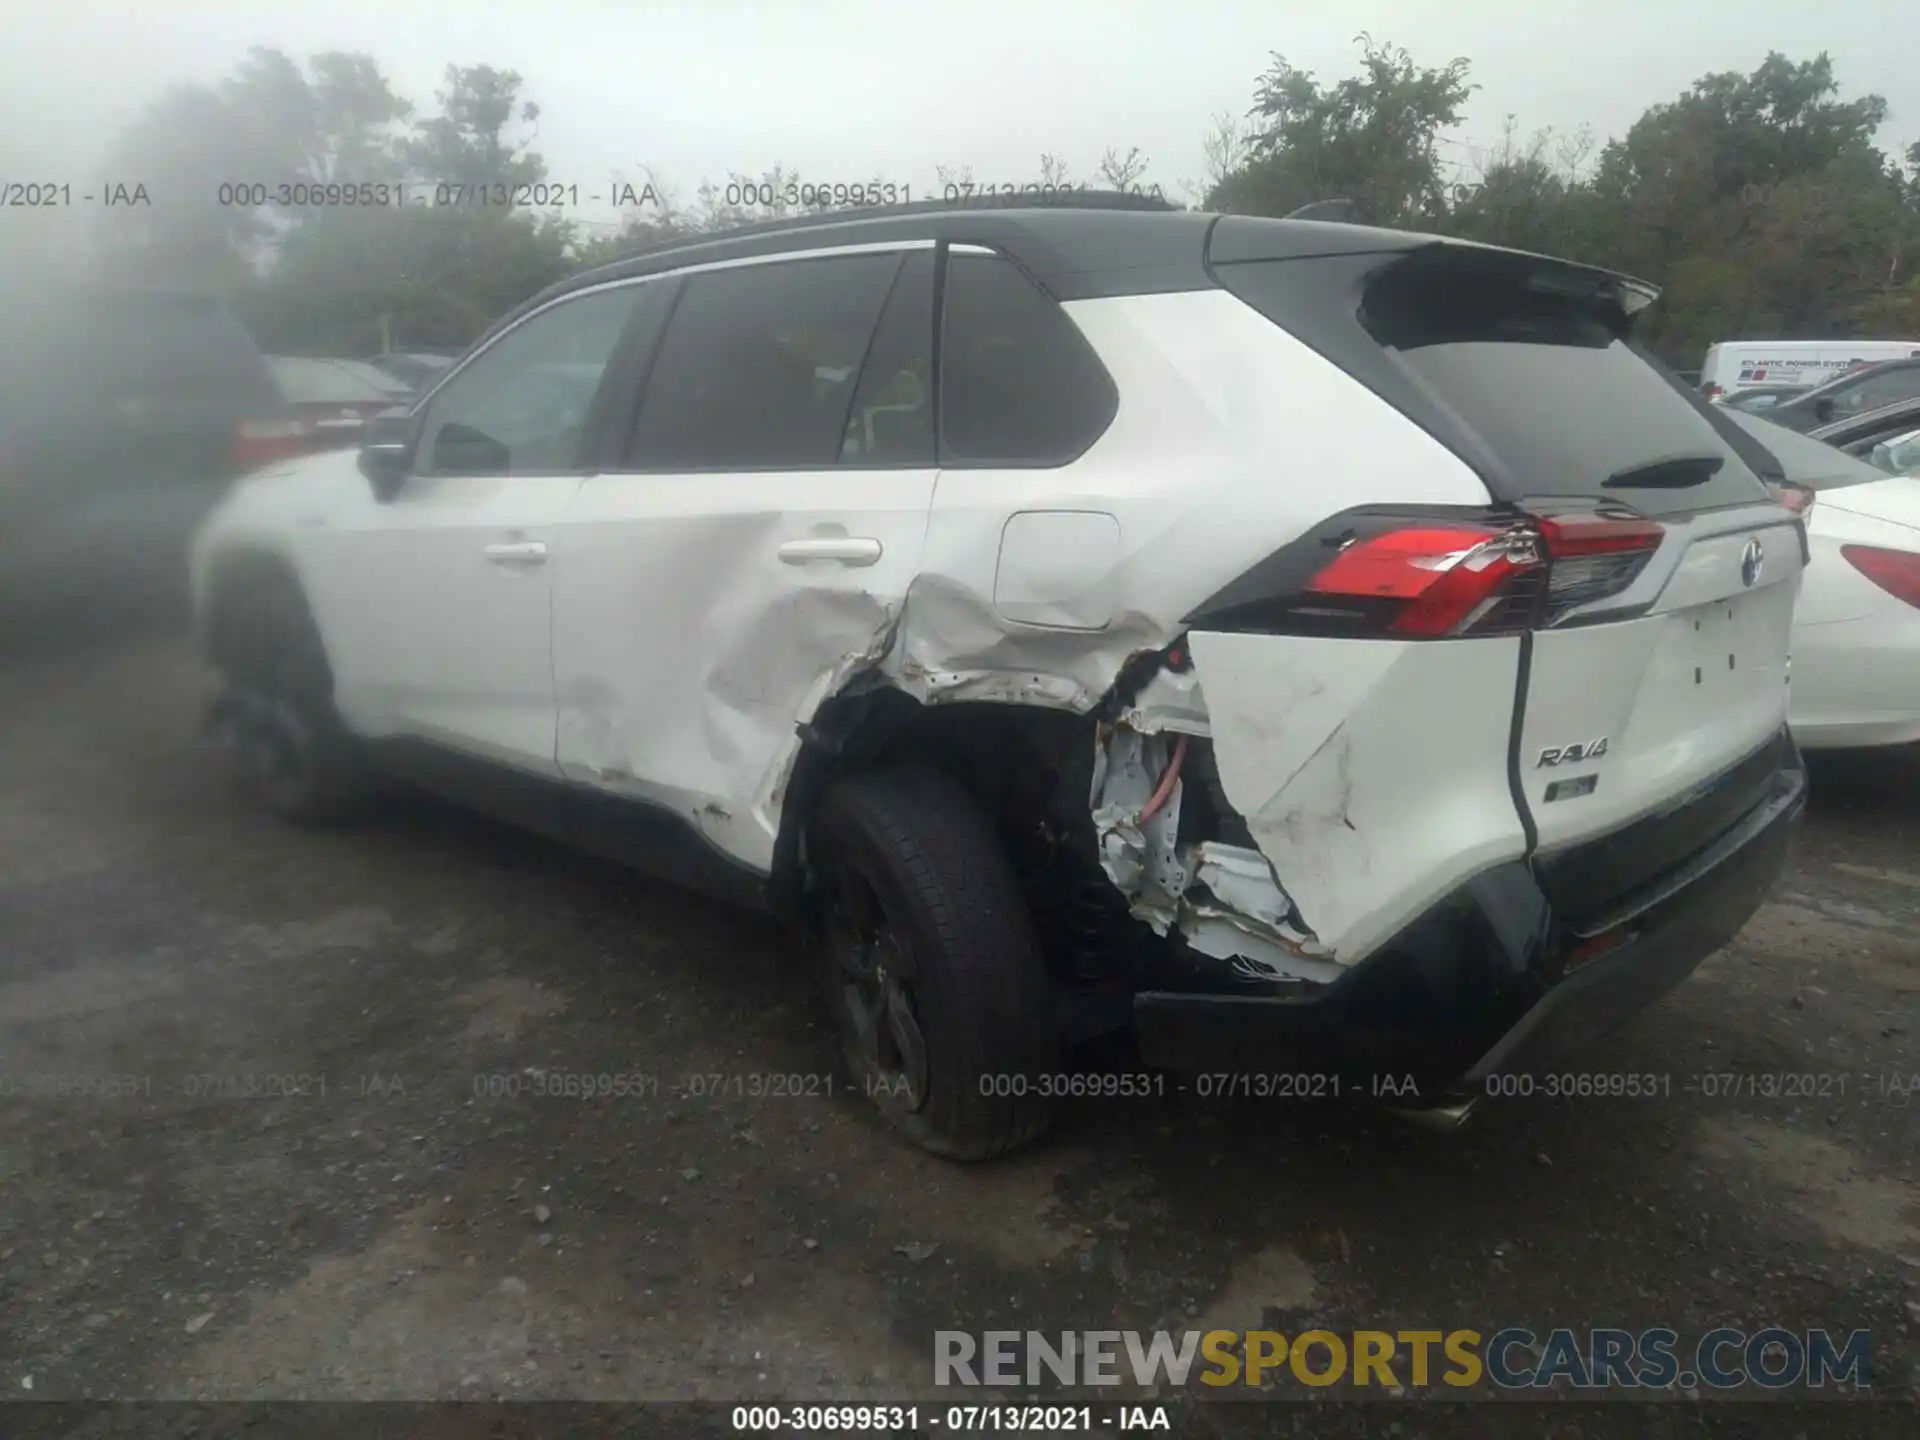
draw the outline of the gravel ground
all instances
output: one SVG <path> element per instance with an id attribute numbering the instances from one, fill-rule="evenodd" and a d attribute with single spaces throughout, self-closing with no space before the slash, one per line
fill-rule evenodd
<path id="1" fill-rule="evenodd" d="M 1721 1324 L 1873 1330 L 1878 1394 L 1910 1401 L 1920 1382 L 1920 1042 L 1920 760 L 1891 754 L 1824 768 L 1781 889 L 1731 948 L 1581 1067 L 1672 1076 L 1666 1098 L 1494 1101 L 1447 1136 L 1354 1105 L 1210 1104 L 1188 1096 L 1072 1104 L 1045 1145 L 1008 1163 L 962 1169 L 904 1148 L 821 1080 L 826 1050 L 788 947 L 769 926 L 422 800 L 351 831 L 300 833 L 254 811 L 195 737 L 207 683 L 182 642 L 166 636 L 8 657 L 0 671 L 0 1076 L 0 1348 L 0 1379 L 14 1399 L 897 1399 L 929 1395 L 935 1329 L 1150 1327 L 1670 1326 L 1692 1336 Z M 1474 1433 L 1489 1406 L 1369 1406 L 1348 1433 Z M 1675 1400 L 1636 1433 L 1718 1433 L 1753 1405 Z M 1293 1428 L 1313 1406 L 1199 1405 L 1163 1396 L 1201 1434 L 1257 1408 L 1271 1428 Z M 586 1100 L 532 1095 L 535 1073 L 631 1076 L 628 1095 Z M 23 1076 L 129 1077 L 126 1094 L 24 1095 Z M 1783 1072 L 1847 1077 L 1821 1098 L 1768 1098 L 1748 1078 Z M 751 1094 L 755 1076 L 802 1076 L 784 1097 Z M 1889 1417 L 1853 1400 L 1845 1434 Z M 1756 1093 L 1707 1094 L 1722 1073 Z"/>

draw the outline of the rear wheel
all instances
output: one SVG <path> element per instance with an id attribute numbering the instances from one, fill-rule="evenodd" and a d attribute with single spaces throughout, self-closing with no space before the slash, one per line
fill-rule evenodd
<path id="1" fill-rule="evenodd" d="M 267 572 L 236 587 L 216 609 L 214 654 L 227 682 L 217 715 L 250 789 L 274 814 L 299 823 L 335 823 L 361 812 L 372 790 L 371 776 L 358 743 L 341 722 L 331 702 L 332 681 L 324 646 L 298 585 L 290 578 Z"/>
<path id="2" fill-rule="evenodd" d="M 887 1123 L 918 1145 L 949 1158 L 976 1161 L 1011 1151 L 1041 1134 L 1050 1118 L 1038 1081 L 1057 1066 L 1057 1041 L 1051 994 L 1038 935 L 1013 871 L 985 815 L 958 783 L 932 769 L 902 768 L 846 777 L 825 791 L 808 832 L 809 863 L 817 884 L 817 945 L 822 983 L 845 1065 Z"/>

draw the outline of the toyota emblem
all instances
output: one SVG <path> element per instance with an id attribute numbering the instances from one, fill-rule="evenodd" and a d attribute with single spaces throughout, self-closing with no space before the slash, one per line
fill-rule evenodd
<path id="1" fill-rule="evenodd" d="M 1740 573 L 1744 585 L 1749 588 L 1758 583 L 1764 569 L 1764 547 L 1757 537 L 1749 540 L 1741 557 Z"/>

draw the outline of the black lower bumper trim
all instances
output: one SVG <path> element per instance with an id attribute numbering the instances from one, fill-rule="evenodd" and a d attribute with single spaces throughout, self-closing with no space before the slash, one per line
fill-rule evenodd
<path id="1" fill-rule="evenodd" d="M 1793 824 L 1805 803 L 1806 772 L 1789 740 L 1761 801 L 1700 847 L 1692 858 L 1668 870 L 1637 904 L 1623 896 L 1615 913 L 1626 917 L 1598 935 L 1584 918 L 1559 915 L 1529 864 L 1514 861 L 1478 876 L 1325 991 L 1299 998 L 1148 989 L 1134 997 L 1134 1020 L 1139 1049 L 1147 1062 L 1175 1070 L 1249 1072 L 1304 1069 L 1341 1074 L 1357 1085 L 1390 1076 L 1395 1094 L 1410 1076 L 1430 1101 L 1480 1087 L 1495 1073 L 1522 1071 L 1608 1032 L 1681 983 L 1709 955 L 1729 942 L 1759 907 L 1783 867 Z"/>

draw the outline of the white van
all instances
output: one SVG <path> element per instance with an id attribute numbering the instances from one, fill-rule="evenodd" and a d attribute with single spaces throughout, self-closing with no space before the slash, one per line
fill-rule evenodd
<path id="1" fill-rule="evenodd" d="M 1709 347 L 1700 374 L 1700 388 L 1710 398 L 1719 398 L 1756 385 L 1817 385 L 1859 366 L 1920 355 L 1920 341 L 1902 340 L 1868 341 L 1812 341 L 1723 342 Z"/>

